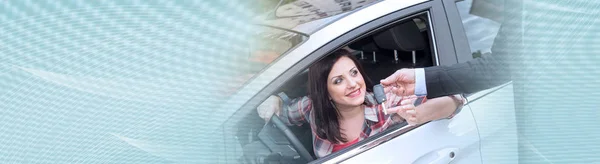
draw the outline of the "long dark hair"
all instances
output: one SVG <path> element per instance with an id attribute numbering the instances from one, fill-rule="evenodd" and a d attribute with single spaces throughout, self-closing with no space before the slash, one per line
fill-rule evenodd
<path id="1" fill-rule="evenodd" d="M 340 116 L 339 111 L 337 110 L 329 99 L 329 95 L 327 87 L 327 78 L 334 64 L 342 57 L 347 57 L 352 60 L 363 77 L 367 91 L 370 91 L 370 87 L 372 87 L 370 79 L 366 75 L 360 63 L 351 53 L 344 49 L 340 49 L 322 59 L 316 63 L 315 63 L 309 68 L 308 79 L 308 93 L 312 103 L 313 110 L 315 117 L 316 128 L 316 133 L 319 138 L 326 139 L 332 143 L 338 143 L 338 141 L 347 142 L 346 138 L 342 137 L 338 120 Z"/>

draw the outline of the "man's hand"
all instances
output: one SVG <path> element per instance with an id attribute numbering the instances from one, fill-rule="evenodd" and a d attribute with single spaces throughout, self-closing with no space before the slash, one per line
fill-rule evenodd
<path id="1" fill-rule="evenodd" d="M 394 93 L 399 96 L 405 96 L 414 95 L 415 87 L 415 70 L 413 69 L 400 69 L 390 76 L 380 81 L 380 82 L 384 87 L 384 89 L 386 93 L 390 91 Z"/>

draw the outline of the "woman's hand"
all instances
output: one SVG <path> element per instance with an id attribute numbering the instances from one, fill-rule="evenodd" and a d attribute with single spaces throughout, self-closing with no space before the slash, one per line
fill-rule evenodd
<path id="1" fill-rule="evenodd" d="M 261 104 L 257 107 L 257 111 L 260 117 L 266 121 L 264 122 L 268 122 L 273 115 L 274 114 L 275 114 L 279 115 L 281 110 L 281 103 L 282 103 L 279 97 L 272 95 L 268 98 Z"/>
<path id="2" fill-rule="evenodd" d="M 416 108 L 414 105 L 414 103 L 417 98 L 416 96 L 409 96 L 401 101 L 399 106 L 390 109 L 388 112 L 394 112 L 406 120 L 409 125 L 413 125 L 420 124 L 425 122 L 425 118 L 424 118 L 422 113 L 421 112 L 417 112 Z"/>
<path id="3" fill-rule="evenodd" d="M 440 97 L 431 99 L 420 105 L 415 108 L 414 103 L 417 98 L 416 96 L 411 96 L 406 98 L 401 101 L 400 106 L 395 107 L 388 109 L 388 113 L 396 113 L 407 121 L 409 125 L 413 125 L 425 123 L 425 122 L 435 120 L 447 118 L 454 113 L 457 108 L 461 105 L 448 96 Z"/>

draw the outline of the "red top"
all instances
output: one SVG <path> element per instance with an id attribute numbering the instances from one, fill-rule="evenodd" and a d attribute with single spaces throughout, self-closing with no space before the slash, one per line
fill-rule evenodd
<path id="1" fill-rule="evenodd" d="M 355 144 L 353 143 L 357 143 L 360 137 L 358 137 L 354 140 L 346 143 L 340 144 L 334 144 L 334 146 L 332 152 L 332 153 L 345 148 L 349 146 Z"/>

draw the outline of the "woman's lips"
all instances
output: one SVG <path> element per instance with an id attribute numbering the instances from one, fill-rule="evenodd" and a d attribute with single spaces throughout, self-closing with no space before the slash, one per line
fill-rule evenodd
<path id="1" fill-rule="evenodd" d="M 347 95 L 349 97 L 354 98 L 360 95 L 361 94 L 361 90 L 360 89 L 356 89 L 358 90 L 352 92 Z"/>

